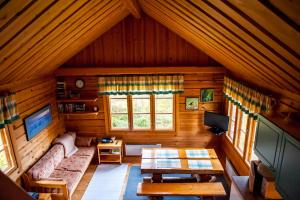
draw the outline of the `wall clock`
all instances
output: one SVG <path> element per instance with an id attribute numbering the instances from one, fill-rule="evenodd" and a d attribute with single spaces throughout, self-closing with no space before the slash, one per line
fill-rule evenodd
<path id="1" fill-rule="evenodd" d="M 82 89 L 83 88 L 85 84 L 84 80 L 80 79 L 77 79 L 75 83 L 76 87 L 80 89 Z"/>

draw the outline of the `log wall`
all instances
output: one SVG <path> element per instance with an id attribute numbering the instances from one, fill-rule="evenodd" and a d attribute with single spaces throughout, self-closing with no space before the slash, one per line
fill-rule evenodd
<path id="1" fill-rule="evenodd" d="M 65 116 L 65 125 L 67 130 L 76 131 L 81 135 L 86 135 L 100 137 L 111 136 L 113 135 L 123 139 L 127 143 L 160 143 L 166 146 L 183 146 L 206 147 L 218 146 L 218 137 L 211 134 L 203 124 L 204 109 L 216 112 L 222 112 L 223 102 L 222 90 L 224 73 L 207 73 L 205 74 L 191 74 L 185 75 L 184 89 L 184 93 L 177 96 L 176 101 L 176 116 L 177 118 L 176 133 L 138 132 L 108 132 L 106 113 L 108 109 L 104 102 L 104 97 L 99 97 L 97 102 L 95 104 L 100 107 L 98 116 L 90 115 L 69 115 Z M 87 96 L 96 95 L 97 89 L 97 77 L 93 76 L 73 77 L 60 77 L 60 79 L 64 79 L 66 83 L 67 89 L 79 92 L 82 96 L 89 95 Z M 215 88 L 214 102 L 199 103 L 199 110 L 195 111 L 187 111 L 185 108 L 185 97 L 200 97 L 200 92 L 201 88 Z M 86 86 L 82 89 L 76 89 L 75 82 L 79 78 L 85 80 Z"/>
<path id="2" fill-rule="evenodd" d="M 63 119 L 60 119 L 58 115 L 56 103 L 56 97 L 55 92 L 56 82 L 53 77 L 47 77 L 36 80 L 30 81 L 20 84 L 13 84 L 0 86 L 1 91 L 8 91 L 16 93 L 16 99 L 17 107 L 20 117 L 20 119 L 16 121 L 11 125 L 9 127 L 10 134 L 12 138 L 13 146 L 14 144 L 15 155 L 18 161 L 18 169 L 13 173 L 9 176 L 14 179 L 18 178 L 18 177 L 38 160 L 49 148 L 53 139 L 57 137 L 57 135 L 64 132 L 64 126 Z M 26 138 L 25 127 L 23 121 L 28 116 L 49 104 L 51 105 L 52 119 L 52 123 L 35 137 L 28 142 Z"/>

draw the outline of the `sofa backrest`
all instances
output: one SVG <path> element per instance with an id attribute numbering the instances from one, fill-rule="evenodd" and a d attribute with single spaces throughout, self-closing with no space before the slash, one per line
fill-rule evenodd
<path id="1" fill-rule="evenodd" d="M 31 179 L 38 180 L 45 178 L 48 178 L 64 157 L 64 149 L 62 145 L 58 144 L 56 144 L 35 164 L 34 165 L 27 173 Z"/>

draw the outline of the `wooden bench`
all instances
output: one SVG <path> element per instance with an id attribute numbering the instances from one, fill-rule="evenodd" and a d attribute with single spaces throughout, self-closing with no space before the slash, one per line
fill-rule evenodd
<path id="1" fill-rule="evenodd" d="M 198 196 L 211 198 L 211 199 L 216 196 L 226 196 L 226 192 L 221 182 L 216 182 L 210 183 L 206 182 L 204 183 L 139 183 L 138 185 L 137 192 L 137 196 L 147 196 L 152 200 L 159 199 L 159 197 L 168 196 Z"/>

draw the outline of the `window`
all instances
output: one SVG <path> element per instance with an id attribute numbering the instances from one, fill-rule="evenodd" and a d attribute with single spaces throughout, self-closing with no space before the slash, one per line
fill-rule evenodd
<path id="1" fill-rule="evenodd" d="M 150 109 L 150 95 L 133 95 L 132 98 L 132 105 L 133 125 L 133 129 L 149 129 L 151 128 Z"/>
<path id="2" fill-rule="evenodd" d="M 254 145 L 256 129 L 257 122 L 255 120 L 251 119 L 250 122 L 250 129 L 249 133 L 253 133 L 253 134 L 249 136 L 249 149 L 247 155 L 247 161 L 249 164 L 251 160 L 258 160 L 258 158 L 255 153 L 254 150 Z M 252 129 L 254 130 L 251 130 Z"/>
<path id="3" fill-rule="evenodd" d="M 247 114 L 241 110 L 238 106 L 235 105 L 231 102 L 227 100 L 227 104 L 229 119 L 229 129 L 227 133 L 226 137 L 232 144 L 233 147 L 247 164 L 249 164 L 251 160 L 256 160 L 257 158 L 255 154 L 254 153 L 253 149 L 255 137 L 256 125 L 256 121 Z"/>
<path id="4" fill-rule="evenodd" d="M 127 97 L 125 96 L 113 95 L 115 96 L 111 96 L 110 100 L 110 104 L 111 122 L 111 128 L 114 129 L 128 129 L 129 127 L 128 116 L 128 112 Z"/>
<path id="5" fill-rule="evenodd" d="M 122 95 L 109 95 L 109 103 L 110 107 L 109 111 L 110 115 L 110 130 L 114 131 L 118 130 L 137 131 L 144 131 L 148 130 L 157 131 L 174 131 L 174 95 L 170 94 L 162 94 L 160 95 L 132 95 L 128 96 Z"/>
<path id="6" fill-rule="evenodd" d="M 159 130 L 169 129 L 173 129 L 173 95 L 155 95 L 155 129 L 161 129 Z"/>
<path id="7" fill-rule="evenodd" d="M 3 129 L 0 129 L 0 170 L 4 172 L 4 173 L 8 173 L 16 167 L 11 146 L 10 139 L 8 133 L 8 132 L 5 128 L 1 128 Z"/>
<path id="8" fill-rule="evenodd" d="M 240 124 L 238 134 L 237 143 L 237 147 L 241 154 L 245 153 L 244 152 L 245 143 L 247 132 L 247 128 L 248 118 L 249 118 L 247 114 L 240 110 L 239 112 L 240 114 Z"/>
<path id="9" fill-rule="evenodd" d="M 230 120 L 229 121 L 229 129 L 227 133 L 228 138 L 232 141 L 233 141 L 235 130 L 235 126 L 236 116 L 237 106 L 232 103 L 228 101 L 228 115 Z"/>

